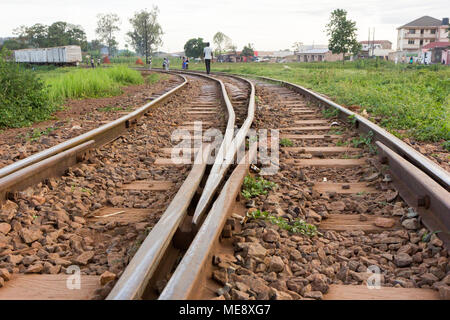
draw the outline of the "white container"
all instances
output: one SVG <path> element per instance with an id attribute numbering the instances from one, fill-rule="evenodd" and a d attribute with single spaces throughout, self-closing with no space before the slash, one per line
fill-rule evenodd
<path id="1" fill-rule="evenodd" d="M 81 50 L 80 46 L 61 46 L 63 47 L 41 48 L 31 49 L 15 50 L 14 53 L 15 61 L 17 62 L 37 64 L 44 64 L 48 63 L 53 64 L 75 64 L 82 61 Z"/>

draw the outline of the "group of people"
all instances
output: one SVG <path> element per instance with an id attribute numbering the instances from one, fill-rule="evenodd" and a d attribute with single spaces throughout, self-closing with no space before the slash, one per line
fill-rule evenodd
<path id="1" fill-rule="evenodd" d="M 96 59 L 96 60 L 92 57 L 87 56 L 86 59 L 86 64 L 88 67 L 90 62 L 91 67 L 94 68 L 95 68 L 95 67 L 97 63 L 98 68 L 101 64 L 101 60 L 100 58 Z"/>
<path id="2" fill-rule="evenodd" d="M 212 50 L 210 47 L 210 42 L 206 43 L 206 47 L 204 48 L 203 53 L 206 69 L 207 74 L 210 74 L 210 70 L 211 60 L 213 59 L 213 55 Z M 184 70 L 188 70 L 189 68 L 189 58 L 183 55 L 182 60 L 182 69 Z M 162 66 L 164 70 L 169 71 L 170 61 L 168 57 L 163 58 L 163 62 Z"/>
<path id="3" fill-rule="evenodd" d="M 182 60 L 182 68 L 183 70 L 187 70 L 189 66 L 189 59 L 188 57 L 184 57 L 183 55 Z"/>

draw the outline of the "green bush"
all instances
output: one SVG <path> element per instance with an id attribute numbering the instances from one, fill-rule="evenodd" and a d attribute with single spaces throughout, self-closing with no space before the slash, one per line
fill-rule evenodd
<path id="1" fill-rule="evenodd" d="M 48 92 L 43 81 L 36 77 L 35 73 L 22 67 L 18 64 L 6 61 L 4 51 L 0 56 L 0 128 L 5 127 L 20 127 L 30 125 L 34 122 L 49 119 L 52 113 L 55 109 L 55 105 L 49 100 Z"/>

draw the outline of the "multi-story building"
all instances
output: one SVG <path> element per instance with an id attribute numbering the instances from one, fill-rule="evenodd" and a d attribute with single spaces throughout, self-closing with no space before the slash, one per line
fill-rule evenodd
<path id="1" fill-rule="evenodd" d="M 449 19 L 445 17 L 441 20 L 428 16 L 425 16 L 410 22 L 398 28 L 397 47 L 397 51 L 408 52 L 418 52 L 424 46 L 433 42 L 440 42 L 449 41 L 448 37 Z"/>

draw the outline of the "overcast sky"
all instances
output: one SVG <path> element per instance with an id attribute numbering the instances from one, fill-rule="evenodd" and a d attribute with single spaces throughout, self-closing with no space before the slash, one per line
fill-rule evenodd
<path id="1" fill-rule="evenodd" d="M 275 50 L 291 48 L 294 42 L 299 41 L 305 44 L 327 44 L 325 26 L 333 9 L 340 8 L 346 9 L 350 18 L 356 21 L 359 40 L 368 40 L 368 27 L 375 27 L 375 39 L 386 39 L 393 42 L 394 50 L 396 43 L 397 27 L 425 15 L 441 19 L 450 15 L 449 0 L 311 0 L 307 1 L 295 0 L 217 0 L 213 1 L 197 0 L 156 0 L 152 1 L 132 0 L 79 0 L 75 1 L 39 0 L 0 0 L 0 37 L 11 36 L 13 29 L 21 25 L 29 26 L 35 23 L 50 24 L 56 21 L 63 21 L 81 25 L 87 34 L 88 40 L 95 39 L 96 17 L 99 13 L 117 13 L 122 20 L 120 33 L 116 36 L 121 48 L 126 44 L 125 33 L 131 28 L 128 20 L 135 11 L 146 8 L 151 9 L 152 5 L 157 5 L 160 10 L 159 20 L 164 32 L 162 50 L 173 52 L 183 50 L 184 43 L 190 38 L 201 37 L 212 42 L 212 38 L 216 31 L 221 31 L 230 37 L 240 50 L 246 43 L 253 43 L 256 50 Z"/>

